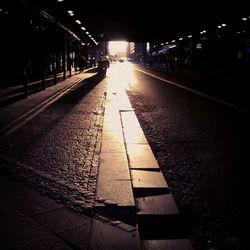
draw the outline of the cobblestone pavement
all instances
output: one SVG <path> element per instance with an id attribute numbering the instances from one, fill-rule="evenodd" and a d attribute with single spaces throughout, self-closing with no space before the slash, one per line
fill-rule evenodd
<path id="1" fill-rule="evenodd" d="M 10 136 L 0 143 L 0 163 L 6 173 L 15 178 L 31 186 L 55 200 L 75 209 L 81 211 L 90 212 L 93 205 L 99 159 L 99 154 L 101 143 L 101 136 L 103 124 L 104 104 L 104 93 L 106 90 L 106 80 L 100 82 L 95 76 L 83 81 L 78 85 L 69 93 L 57 101 Z"/>

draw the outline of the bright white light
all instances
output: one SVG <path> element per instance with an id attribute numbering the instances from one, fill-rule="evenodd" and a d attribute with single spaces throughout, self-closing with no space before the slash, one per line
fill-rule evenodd
<path id="1" fill-rule="evenodd" d="M 242 18 L 243 21 L 247 21 L 247 18 L 245 17 Z"/>
<path id="2" fill-rule="evenodd" d="M 63 2 L 65 0 L 56 0 L 59 2 Z"/>
<path id="3" fill-rule="evenodd" d="M 86 29 L 86 28 L 82 26 L 81 29 L 85 31 Z"/>
<path id="4" fill-rule="evenodd" d="M 85 32 L 88 36 L 89 32 L 88 31 Z"/>
<path id="5" fill-rule="evenodd" d="M 108 47 L 109 47 L 110 54 L 114 55 L 118 53 L 119 52 L 126 52 L 127 50 L 128 42 L 124 41 L 109 41 Z"/>
<path id="6" fill-rule="evenodd" d="M 70 16 L 74 16 L 74 14 L 72 10 L 69 10 L 67 11 Z"/>
<path id="7" fill-rule="evenodd" d="M 80 20 L 76 20 L 74 21 L 78 24 L 81 24 L 81 21 Z"/>
<path id="8" fill-rule="evenodd" d="M 223 26 L 219 25 L 216 27 L 220 29 L 220 28 Z"/>
<path id="9" fill-rule="evenodd" d="M 173 43 L 176 41 L 174 40 L 170 41 Z"/>
<path id="10" fill-rule="evenodd" d="M 220 26 L 226 27 L 226 24 L 224 23 Z"/>
<path id="11" fill-rule="evenodd" d="M 184 39 L 182 37 L 178 39 L 180 40 L 180 41 Z"/>
<path id="12" fill-rule="evenodd" d="M 192 35 L 188 35 L 188 38 L 192 38 Z"/>
<path id="13" fill-rule="evenodd" d="M 197 43 L 196 45 L 196 49 L 202 49 L 203 47 L 204 46 L 200 43 Z"/>

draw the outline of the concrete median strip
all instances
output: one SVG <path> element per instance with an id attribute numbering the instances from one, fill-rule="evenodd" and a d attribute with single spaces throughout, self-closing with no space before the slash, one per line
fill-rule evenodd
<path id="1" fill-rule="evenodd" d="M 99 212 L 104 211 L 108 213 L 112 207 L 112 214 L 125 214 L 130 215 L 134 213 L 135 207 L 130 175 L 128 166 L 125 146 L 119 112 L 117 105 L 116 95 L 108 91 L 108 95 L 106 101 L 107 106 L 106 107 L 104 117 L 104 123 L 102 139 L 100 162 L 99 170 L 96 193 L 95 211 Z"/>
<path id="2" fill-rule="evenodd" d="M 117 106 L 117 97 L 115 93 L 108 90 L 106 102 L 106 107 L 104 115 L 104 122 L 100 160 L 98 177 L 96 191 L 96 197 L 94 207 L 96 214 L 102 215 L 111 219 L 105 221 L 101 221 L 94 218 L 91 229 L 90 249 L 111 249 L 112 247 L 115 249 L 129 249 L 140 250 L 140 245 L 139 234 L 135 220 L 135 202 L 131 183 L 131 179 L 129 170 L 120 117 L 119 110 Z M 119 223 L 112 223 L 112 221 L 119 221 Z"/>
<path id="3" fill-rule="evenodd" d="M 135 230 L 133 237 L 127 233 L 122 236 L 121 231 L 117 230 L 112 223 L 106 224 L 96 221 L 92 224 L 91 239 L 91 249 L 99 249 L 100 243 L 103 239 L 103 235 L 107 236 L 104 241 L 109 247 L 112 245 L 118 248 L 125 249 L 142 249 L 146 250 L 157 249 L 174 249 L 178 250 L 183 249 L 192 250 L 190 242 L 182 232 L 180 220 L 179 211 L 165 179 L 144 134 L 139 122 L 129 101 L 125 91 L 116 91 L 107 91 L 106 108 L 104 118 L 104 122 L 99 172 L 97 183 L 95 209 L 96 213 L 104 214 L 107 218 L 115 218 L 119 221 L 125 221 L 131 216 L 132 225 Z M 167 234 L 161 235 L 159 229 L 166 226 L 171 230 L 166 230 Z M 156 238 L 158 233 L 162 239 Z M 109 233 L 114 236 L 109 238 Z"/>
<path id="4" fill-rule="evenodd" d="M 126 144 L 128 157 L 129 161 L 130 168 L 131 170 L 135 169 L 140 170 L 151 170 L 160 171 L 159 165 L 158 164 L 149 145 L 147 144 L 132 144 L 128 143 L 130 144 Z"/>

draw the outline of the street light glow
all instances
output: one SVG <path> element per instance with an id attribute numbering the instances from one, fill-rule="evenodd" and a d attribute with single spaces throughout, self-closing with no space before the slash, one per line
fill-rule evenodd
<path id="1" fill-rule="evenodd" d="M 70 16 L 74 16 L 74 14 L 72 10 L 69 10 L 67 11 Z"/>
<path id="2" fill-rule="evenodd" d="M 109 45 L 108 43 L 110 53 L 113 55 L 117 54 L 119 52 L 126 52 L 127 50 L 128 42 L 124 41 L 109 41 Z"/>

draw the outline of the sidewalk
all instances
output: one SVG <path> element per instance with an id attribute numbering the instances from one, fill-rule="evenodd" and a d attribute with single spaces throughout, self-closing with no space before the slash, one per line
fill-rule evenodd
<path id="1" fill-rule="evenodd" d="M 180 214 L 166 181 L 163 176 L 127 96 L 125 91 L 112 81 L 112 75 L 103 81 L 108 81 L 108 88 L 106 94 L 104 119 L 98 176 L 93 213 L 88 216 L 77 213 L 29 188 L 12 179 L 6 175 L 4 169 L 0 169 L 0 190 L 2 198 L 0 202 L 0 213 L 1 225 L 0 242 L 2 249 L 105 249 L 142 249 L 146 250 L 157 249 L 189 250 L 193 249 L 188 239 L 184 221 Z M 59 98 L 89 74 L 84 73 L 73 77 L 57 85 L 42 92 L 33 95 L 24 100 L 6 107 L 0 110 L 1 116 L 6 119 L 1 119 L 1 138 L 5 138 L 25 122 Z"/>
<path id="2" fill-rule="evenodd" d="M 29 186 L 25 186 L 6 174 L 4 169 L 0 168 L 0 191 L 1 195 L 0 208 L 0 219 L 1 223 L 0 230 L 0 243 L 1 249 L 87 249 L 88 245 L 88 239 L 91 222 L 90 218 L 83 215 L 80 215 L 62 205 L 30 188 Z M 93 75 L 93 73 L 84 72 L 86 73 L 76 75 L 66 80 L 37 93 L 31 95 L 24 99 L 1 108 L 0 111 L 0 140 L 5 138 L 20 127 L 25 123 L 67 92 L 81 81 Z"/>
<path id="3" fill-rule="evenodd" d="M 77 84 L 84 79 L 92 76 L 96 73 L 87 73 L 92 69 L 87 69 L 83 74 L 79 74 L 75 75 L 68 79 L 57 84 L 47 88 L 44 90 L 31 95 L 21 100 L 0 108 L 0 140 L 9 134 L 10 127 L 12 133 L 13 127 L 18 126 L 22 126 L 24 121 L 26 122 L 25 118 L 32 114 L 36 115 L 36 111 L 46 108 L 49 104 L 59 98 Z"/>
<path id="4" fill-rule="evenodd" d="M 33 82 L 28 82 L 26 87 L 26 91 L 25 91 L 24 86 L 23 84 L 2 87 L 0 90 L 0 108 L 10 104 L 16 102 L 25 98 L 25 92 L 29 96 L 59 83 L 64 80 L 64 78 L 63 73 L 59 73 L 56 75 L 56 81 L 55 79 L 55 78 L 51 76 L 47 76 L 46 80 L 45 78 L 44 80 L 44 84 L 41 80 L 31 81 Z M 79 73 L 79 71 L 74 70 L 71 74 L 72 76 L 80 74 Z M 68 71 L 65 77 L 66 77 L 67 80 L 70 76 L 70 73 Z M 88 68 L 84 70 L 86 72 L 94 68 Z"/>

